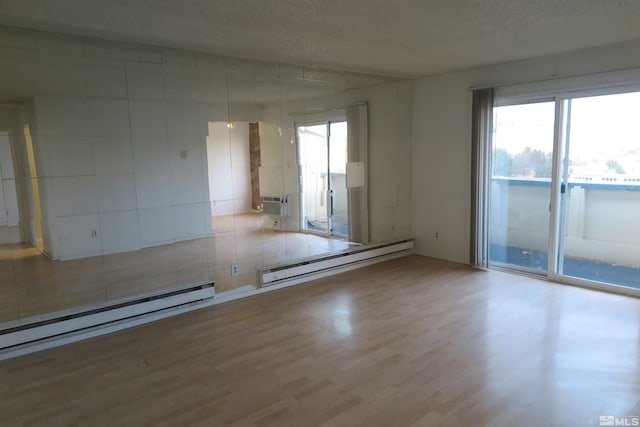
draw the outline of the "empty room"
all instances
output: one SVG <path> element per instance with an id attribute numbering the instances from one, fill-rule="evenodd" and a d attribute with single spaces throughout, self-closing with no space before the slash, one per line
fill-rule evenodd
<path id="1" fill-rule="evenodd" d="M 0 0 L 0 426 L 640 426 L 640 3 L 624 1 L 390 1 L 73 0 Z"/>

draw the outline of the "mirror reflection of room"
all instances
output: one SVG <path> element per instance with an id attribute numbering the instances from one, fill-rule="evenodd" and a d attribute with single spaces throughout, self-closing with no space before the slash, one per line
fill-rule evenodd
<path id="1" fill-rule="evenodd" d="M 282 193 L 281 176 L 263 173 L 262 186 L 267 195 L 260 197 L 260 123 L 230 122 L 210 122 L 207 140 L 207 157 L 213 233 L 219 236 L 223 233 L 232 233 L 237 239 L 240 235 L 244 244 L 236 244 L 237 258 L 242 259 L 252 258 L 256 248 L 267 247 L 268 251 L 260 250 L 257 256 L 263 259 L 254 261 L 259 265 L 284 263 L 298 259 L 349 248 L 348 231 L 346 227 L 347 207 L 345 175 L 346 160 L 346 121 L 340 127 L 341 134 L 334 137 L 342 142 L 343 155 L 331 154 L 336 158 L 334 170 L 327 169 L 318 174 L 325 183 L 326 188 L 323 192 L 307 197 L 306 167 L 305 160 L 300 161 L 301 178 L 302 222 L 299 228 L 290 220 L 290 211 L 297 211 L 298 206 L 290 206 L 290 197 Z M 315 147 L 308 153 L 310 159 L 325 157 L 324 163 L 328 165 L 327 160 L 328 151 L 317 152 L 319 147 L 328 147 L 327 141 L 308 140 L 298 133 L 296 143 L 302 153 L 310 146 Z M 342 218 L 342 223 L 336 223 L 336 231 L 331 233 L 328 227 L 322 232 L 311 226 L 312 222 L 326 224 L 331 212 L 331 203 L 338 208 L 338 218 Z M 312 219 L 307 211 L 316 195 L 319 203 Z M 337 187 L 329 189 L 327 176 L 331 176 L 331 185 Z"/>
<path id="2" fill-rule="evenodd" d="M 396 215 L 409 218 L 409 175 L 400 164 L 409 160 L 411 118 L 398 112 L 411 109 L 411 83 L 382 77 L 231 58 L 195 52 L 12 29 L 16 34 L 15 38 L 3 41 L 10 69 L 0 87 L 0 323 L 10 324 L 88 306 L 171 289 L 187 284 L 214 281 L 217 293 L 258 286 L 257 269 L 339 251 L 364 243 L 386 241 L 410 234 L 410 220 L 396 221 L 407 229 L 388 225 Z M 364 171 L 368 161 L 389 163 L 384 175 L 367 177 L 378 190 L 368 202 Z M 348 187 L 348 168 L 361 165 L 359 184 Z M 367 124 L 368 108 L 375 109 L 381 121 L 399 126 Z M 385 152 L 389 139 L 402 139 L 404 145 L 391 144 L 397 152 Z"/>

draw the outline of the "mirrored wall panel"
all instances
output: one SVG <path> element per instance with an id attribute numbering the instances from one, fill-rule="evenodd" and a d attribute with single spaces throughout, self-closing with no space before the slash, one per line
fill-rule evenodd
<path id="1" fill-rule="evenodd" d="M 40 316 L 200 282 L 214 281 L 217 293 L 257 284 L 256 268 L 342 250 L 355 244 L 388 241 L 410 236 L 411 230 L 411 82 L 382 77 L 223 57 L 190 51 L 121 43 L 0 27 L 0 179 L 0 323 L 21 322 Z M 348 164 L 360 167 L 360 180 L 348 191 L 346 185 Z M 322 152 L 324 168 L 309 169 L 306 152 Z M 316 126 L 325 126 L 325 139 L 308 137 Z"/>

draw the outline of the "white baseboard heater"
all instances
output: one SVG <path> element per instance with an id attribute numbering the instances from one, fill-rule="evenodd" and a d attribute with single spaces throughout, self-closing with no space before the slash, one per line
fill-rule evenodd
<path id="1" fill-rule="evenodd" d="M 302 281 L 338 273 L 350 269 L 377 262 L 410 254 L 413 250 L 413 238 L 396 242 L 368 245 L 324 256 L 309 258 L 290 264 L 265 267 L 258 270 L 260 285 L 264 287 L 291 281 Z"/>
<path id="2" fill-rule="evenodd" d="M 0 325 L 0 360 L 4 359 L 6 354 L 20 353 L 22 349 L 31 346 L 47 348 L 52 346 L 41 344 L 46 341 L 64 340 L 65 336 L 80 335 L 84 332 L 100 328 L 116 330 L 121 328 L 113 328 L 114 325 L 129 322 L 145 323 L 141 318 L 161 318 L 164 311 L 172 311 L 176 309 L 214 298 L 215 294 L 215 288 L 213 283 L 202 283 L 194 285 L 167 290 L 115 301 L 108 303 L 79 309 L 72 312 L 61 312 L 20 321 L 12 322 Z M 78 339 L 66 340 L 72 342 Z"/>

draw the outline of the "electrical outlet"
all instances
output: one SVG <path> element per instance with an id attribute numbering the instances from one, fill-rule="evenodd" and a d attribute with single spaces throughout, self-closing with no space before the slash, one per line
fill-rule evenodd
<path id="1" fill-rule="evenodd" d="M 439 239 L 439 232 L 435 232 L 434 234 L 434 238 L 437 239 Z"/>
<path id="2" fill-rule="evenodd" d="M 239 276 L 239 264 L 237 263 L 232 263 L 230 267 L 232 277 L 236 277 Z"/>
<path id="3" fill-rule="evenodd" d="M 97 231 L 98 230 L 95 229 L 91 230 L 91 238 L 97 238 Z"/>

